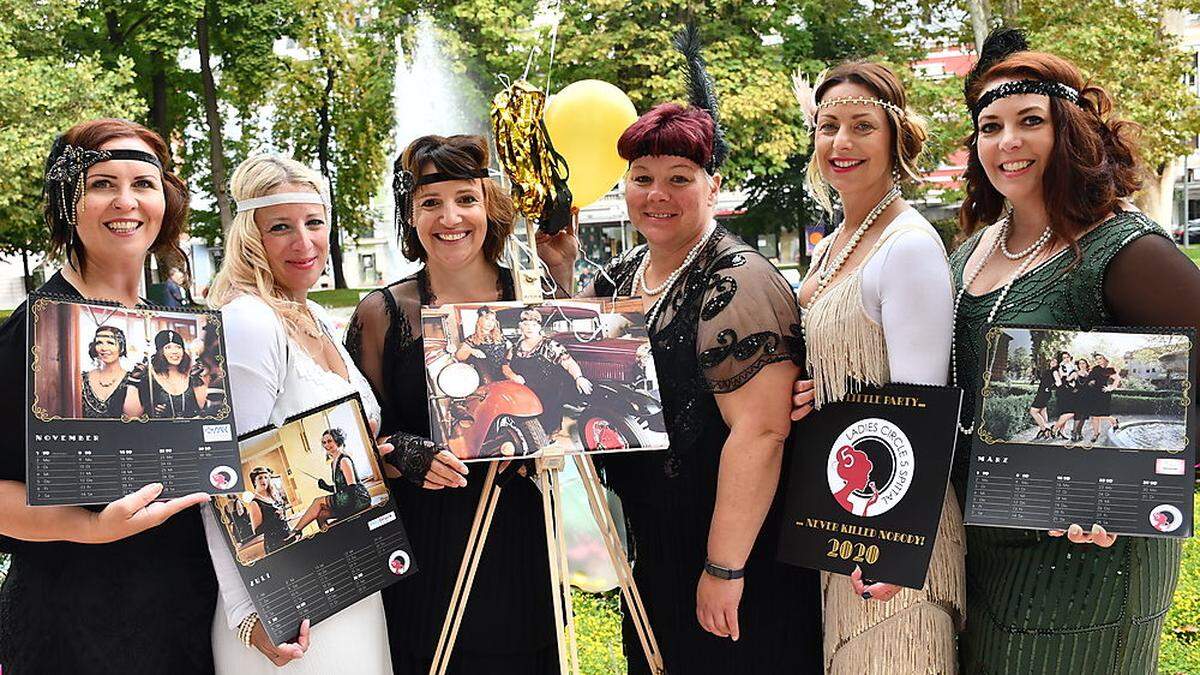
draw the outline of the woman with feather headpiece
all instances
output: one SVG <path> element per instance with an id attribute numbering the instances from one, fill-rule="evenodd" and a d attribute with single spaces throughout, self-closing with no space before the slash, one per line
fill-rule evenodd
<path id="1" fill-rule="evenodd" d="M 1127 201 L 1143 185 L 1132 125 L 1111 115 L 1112 101 L 1103 89 L 1086 81 L 1073 63 L 1052 54 L 1029 51 L 1020 31 L 1003 29 L 989 37 L 964 87 L 975 130 L 968 139 L 967 194 L 958 218 L 969 239 L 950 257 L 956 290 L 953 380 L 964 389 L 963 411 L 974 411 L 985 332 L 994 324 L 1033 324 L 1086 330 L 1096 326 L 1200 326 L 1200 272 L 1164 234 L 1162 229 Z M 1156 671 L 1159 634 L 1177 581 L 1181 550 L 1178 540 L 1110 535 L 1098 524 L 1082 523 L 1051 532 L 987 527 L 967 527 L 967 625 L 959 644 L 963 669 L 972 673 L 1147 673 Z M 964 496 L 969 453 L 959 453 L 951 481 Z M 970 412 L 965 412 L 961 431 L 970 435 Z"/>

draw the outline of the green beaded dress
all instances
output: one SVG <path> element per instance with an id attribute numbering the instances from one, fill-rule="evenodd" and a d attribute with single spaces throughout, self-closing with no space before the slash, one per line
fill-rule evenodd
<path id="1" fill-rule="evenodd" d="M 1121 536 L 1110 549 L 1071 543 L 1064 537 L 1055 539 L 1040 531 L 967 526 L 967 625 L 960 637 L 959 652 L 964 674 L 1084 673 L 1156 673 L 1159 636 L 1177 581 L 1182 546 L 1176 540 Z M 1138 212 L 1121 213 L 1079 238 L 1083 258 L 1073 268 L 1070 248 L 1017 279 L 996 316 L 995 322 L 1086 328 L 1115 325 L 1103 295 L 1107 266 L 1124 246 L 1146 234 L 1163 234 L 1160 227 Z M 988 316 L 1000 290 L 977 296 L 963 294 L 954 333 L 959 384 L 964 390 L 964 427 L 975 410 L 974 393 L 980 380 L 981 351 Z M 951 478 L 958 495 L 964 496 L 971 440 L 961 436 Z M 961 288 L 965 263 L 978 244 L 982 233 L 976 233 L 951 256 L 950 265 L 957 292 Z"/>

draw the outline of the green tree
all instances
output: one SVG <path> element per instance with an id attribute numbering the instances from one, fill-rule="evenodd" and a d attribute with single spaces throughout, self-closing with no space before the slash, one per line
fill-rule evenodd
<path id="1" fill-rule="evenodd" d="M 346 288 L 342 262 L 342 231 L 352 238 L 371 232 L 379 215 L 370 209 L 370 199 L 379 189 L 390 148 L 393 112 L 392 92 L 395 57 L 392 41 L 395 29 L 369 6 L 340 0 L 298 0 L 293 36 L 309 57 L 290 60 L 283 65 L 274 99 L 278 111 L 273 126 L 275 141 L 288 148 L 298 160 L 317 164 L 329 185 L 332 200 L 330 253 L 336 288 Z"/>
<path id="2" fill-rule="evenodd" d="M 26 289 L 32 289 L 31 259 L 45 254 L 48 242 L 41 212 L 41 189 L 46 154 L 54 137 L 79 121 L 101 116 L 136 117 L 143 109 L 133 86 L 133 64 L 127 59 L 118 59 L 110 69 L 94 57 L 67 60 L 62 54 L 42 53 L 26 56 L 20 49 L 29 37 L 27 30 L 34 26 L 51 27 L 61 19 L 68 3 L 56 1 L 35 5 L 14 0 L 0 0 L 0 10 L 7 20 L 0 23 L 0 253 L 22 256 Z"/>

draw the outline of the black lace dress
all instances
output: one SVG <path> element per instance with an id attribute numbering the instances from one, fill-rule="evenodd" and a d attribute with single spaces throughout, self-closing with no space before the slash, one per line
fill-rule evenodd
<path id="1" fill-rule="evenodd" d="M 192 508 L 141 534 L 107 544 L 89 545 L 64 542 L 32 542 L 0 537 L 0 552 L 11 553 L 11 566 L 0 592 L 0 665 L 5 673 L 65 673 L 114 674 L 143 673 L 200 674 L 213 672 L 210 631 L 218 591 L 198 508 Z M 0 328 L 0 382 L 24 382 L 26 369 L 26 308 L 22 304 Z M 12 439 L 24 439 L 26 424 L 23 395 L 0 396 L 0 419 Z M 26 481 L 24 442 L 14 442 L 0 453 L 0 480 Z M 40 290 L 79 299 L 78 292 L 57 273 Z"/>
<path id="2" fill-rule="evenodd" d="M 471 347 L 485 354 L 484 358 L 472 355 L 468 358 L 467 362 L 476 368 L 484 382 L 494 382 L 505 378 L 501 367 L 507 364 L 508 353 L 510 346 L 506 340 L 492 341 L 483 340 L 477 341 L 474 336 L 469 336 L 463 341 Z"/>
<path id="3" fill-rule="evenodd" d="M 563 414 L 563 403 L 578 398 L 578 392 L 571 377 L 562 364 L 571 358 L 566 348 L 556 341 L 544 336 L 532 350 L 526 351 L 519 340 L 514 341 L 508 357 L 508 365 L 514 373 L 524 378 L 526 385 L 537 395 L 543 406 L 543 412 L 538 419 L 548 436 L 552 436 L 561 429 Z"/>
<path id="4" fill-rule="evenodd" d="M 144 411 L 150 418 L 157 419 L 193 418 L 201 415 L 201 409 L 197 402 L 195 391 L 190 384 L 181 394 L 171 394 L 148 372 L 137 387 L 138 393 Z"/>
<path id="5" fill-rule="evenodd" d="M 450 663 L 451 673 L 532 675 L 558 673 L 558 666 L 548 563 L 540 492 L 529 479 L 516 477 L 503 488 Z M 428 673 L 482 489 L 487 464 L 471 464 L 467 487 L 426 490 L 403 479 L 389 481 L 408 534 L 420 572 L 411 581 L 395 584 L 382 591 L 395 673 Z M 428 439 L 430 430 L 420 307 L 433 301 L 422 272 L 367 295 L 358 307 L 347 335 L 347 350 L 374 387 L 382 409 L 381 433 L 407 432 Z M 511 275 L 501 269 L 502 300 L 514 300 Z"/>
<path id="6" fill-rule="evenodd" d="M 89 419 L 121 419 L 123 412 L 123 407 L 127 391 L 128 373 L 123 374 L 120 380 L 107 398 L 100 398 L 93 388 L 89 376 L 89 372 L 85 371 L 82 375 L 82 383 L 83 417 Z"/>
<path id="7" fill-rule="evenodd" d="M 713 636 L 702 629 L 696 618 L 696 589 L 706 556 L 709 528 L 715 505 L 720 460 L 729 433 L 714 396 L 738 389 L 769 363 L 802 358 L 798 310 L 791 288 L 767 259 L 719 226 L 691 268 L 668 294 L 664 310 L 649 329 L 670 441 L 669 451 L 601 456 L 606 483 L 620 496 L 627 522 L 634 575 L 669 673 L 698 674 L 821 673 L 822 653 L 818 573 L 776 562 L 775 553 L 784 488 L 781 484 L 747 562 L 744 592 L 738 612 L 740 641 Z M 646 250 L 641 246 L 605 267 L 616 288 L 602 274 L 585 296 L 631 295 L 632 277 Z M 631 622 L 624 621 L 625 651 L 631 673 L 649 672 Z"/>

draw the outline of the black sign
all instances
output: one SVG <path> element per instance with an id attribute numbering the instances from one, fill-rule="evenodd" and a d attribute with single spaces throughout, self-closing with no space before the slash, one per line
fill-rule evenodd
<path id="1" fill-rule="evenodd" d="M 783 562 L 848 575 L 859 566 L 865 578 L 920 589 L 924 584 L 938 528 L 956 440 L 955 424 L 961 403 L 961 391 L 955 388 L 912 385 L 890 385 L 852 394 L 811 414 L 795 427 L 779 556 Z"/>
<path id="2" fill-rule="evenodd" d="M 1095 522 L 1111 533 L 1185 538 L 1192 535 L 1196 427 L 1195 412 L 1196 356 L 1193 331 L 1107 328 L 1088 331 L 1032 326 L 997 326 L 987 333 L 981 386 L 977 398 L 964 522 L 971 525 L 1064 530 L 1074 523 L 1089 531 Z"/>
<path id="3" fill-rule="evenodd" d="M 80 505 L 109 503 L 154 482 L 163 484 L 162 499 L 198 492 L 221 494 L 244 489 L 237 473 L 238 457 L 234 416 L 226 385 L 224 339 L 219 312 L 145 307 L 130 308 L 32 293 L 28 299 L 27 344 L 28 351 L 26 465 L 27 503 L 31 505 Z"/>
<path id="4" fill-rule="evenodd" d="M 393 497 L 385 484 L 382 464 L 356 393 L 293 417 L 279 427 L 255 431 L 240 437 L 241 461 L 239 470 L 248 488 L 243 494 L 213 498 L 211 506 L 266 631 L 274 643 L 294 640 L 304 619 L 314 624 L 417 571 L 412 552 Z"/>

